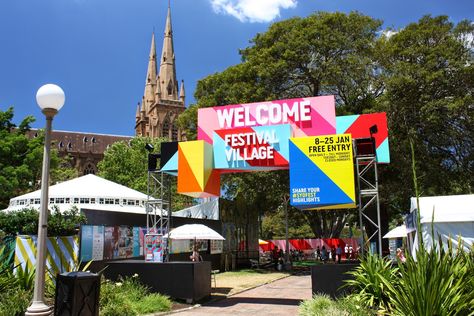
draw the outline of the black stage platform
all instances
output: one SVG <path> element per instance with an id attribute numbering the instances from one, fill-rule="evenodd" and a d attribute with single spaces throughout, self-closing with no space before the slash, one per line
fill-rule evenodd
<path id="1" fill-rule="evenodd" d="M 104 276 L 109 280 L 116 281 L 119 276 L 132 276 L 137 273 L 141 282 L 149 287 L 152 291 L 167 295 L 173 298 L 183 299 L 190 303 L 198 301 L 211 295 L 211 263 L 207 261 L 201 262 L 168 262 L 164 263 L 148 262 L 141 260 L 122 260 L 120 261 L 107 262 L 108 267 L 104 270 Z"/>
<path id="2" fill-rule="evenodd" d="M 354 269 L 360 265 L 358 264 L 354 264 L 330 264 L 316 265 L 311 267 L 311 272 L 312 290 L 313 294 L 326 294 L 334 298 L 341 296 L 345 293 L 349 292 L 351 290 L 347 288 L 340 288 L 345 284 L 344 280 L 350 279 L 350 276 L 346 274 L 349 271 Z"/>

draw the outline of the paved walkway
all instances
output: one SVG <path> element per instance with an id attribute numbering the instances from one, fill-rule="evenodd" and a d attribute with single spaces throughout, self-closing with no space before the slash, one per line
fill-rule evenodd
<path id="1" fill-rule="evenodd" d="M 190 310 L 181 312 L 176 314 L 181 316 L 188 315 L 217 315 L 221 316 L 232 315 L 248 315 L 259 316 L 270 315 L 274 316 L 279 315 L 297 315 L 298 307 L 299 303 L 303 300 L 311 298 L 311 276 L 292 276 L 246 291 L 240 293 L 216 302 Z"/>

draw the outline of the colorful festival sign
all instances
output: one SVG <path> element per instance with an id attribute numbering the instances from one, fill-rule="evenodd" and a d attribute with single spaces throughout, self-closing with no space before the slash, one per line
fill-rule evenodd
<path id="1" fill-rule="evenodd" d="M 289 124 L 284 125 L 245 127 L 241 128 L 215 131 L 213 139 L 214 165 L 214 169 L 243 170 L 264 170 L 287 169 L 289 164 L 288 140 L 291 136 L 291 128 Z"/>
<path id="2" fill-rule="evenodd" d="M 355 207 L 355 190 L 352 145 L 352 139 L 350 134 L 339 134 L 333 135 L 297 138 L 291 138 L 289 147 L 291 164 L 290 171 L 290 204 L 300 209 L 351 208 Z"/>
<path id="3" fill-rule="evenodd" d="M 286 124 L 290 124 L 295 137 L 333 134 L 336 132 L 335 109 L 335 101 L 334 96 L 323 96 L 317 97 L 291 99 L 245 104 L 240 104 L 207 108 L 202 108 L 198 110 L 198 139 L 203 140 L 209 143 L 213 144 L 213 132 L 219 130 L 241 128 L 245 127 L 250 128 L 258 126 L 265 126 Z"/>
<path id="4" fill-rule="evenodd" d="M 377 163 L 390 163 L 390 161 L 387 121 L 386 113 L 382 112 L 383 113 L 376 113 L 357 115 L 353 115 L 336 117 L 337 134 L 342 134 L 346 133 L 351 134 L 352 138 L 363 138 L 374 137 L 377 157 Z M 371 133 L 370 129 L 375 128 L 375 132 Z"/>
<path id="5" fill-rule="evenodd" d="M 188 195 L 197 198 L 211 197 L 220 195 L 220 174 L 218 170 L 214 169 L 213 154 L 213 150 L 212 146 L 204 141 L 189 141 L 187 142 L 180 142 L 178 146 L 178 174 L 177 189 L 178 193 Z"/>

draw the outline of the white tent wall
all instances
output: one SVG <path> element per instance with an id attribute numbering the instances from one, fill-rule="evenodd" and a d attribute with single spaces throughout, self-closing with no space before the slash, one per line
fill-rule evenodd
<path id="1" fill-rule="evenodd" d="M 438 248 L 439 242 L 439 238 L 441 237 L 443 247 L 446 251 L 448 248 L 448 241 L 450 240 L 454 249 L 458 249 L 461 243 L 465 251 L 470 251 L 474 242 L 474 223 L 470 222 L 458 222 L 454 223 L 447 223 L 421 224 L 424 245 L 426 249 L 432 248 L 434 243 Z M 418 242 L 416 232 L 413 232 L 414 236 L 414 244 L 412 252 L 412 256 L 416 257 L 416 250 L 418 247 Z"/>
<path id="2" fill-rule="evenodd" d="M 440 236 L 445 250 L 448 246 L 448 240 L 451 240 L 454 249 L 458 248 L 460 242 L 466 251 L 470 251 L 474 243 L 474 195 L 456 195 L 452 196 L 419 197 L 421 214 L 420 218 L 423 242 L 427 249 L 433 247 L 433 244 L 438 245 L 438 241 Z M 411 254 L 416 258 L 416 250 L 418 247 L 418 238 L 415 230 L 408 235 L 409 244 L 412 239 L 413 243 Z M 416 198 L 411 198 L 411 213 L 417 209 Z"/>

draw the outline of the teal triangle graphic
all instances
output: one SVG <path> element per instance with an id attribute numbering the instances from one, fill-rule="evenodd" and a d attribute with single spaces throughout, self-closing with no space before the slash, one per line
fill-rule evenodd
<path id="1" fill-rule="evenodd" d="M 388 138 L 386 138 L 379 146 L 376 150 L 377 160 L 377 162 L 382 163 L 389 163 L 390 161 L 390 156 L 389 149 Z"/>
<path id="2" fill-rule="evenodd" d="M 333 205 L 353 203 L 354 201 L 336 185 L 336 184 L 295 145 L 290 140 L 290 204 L 301 209 L 321 207 Z"/>
<path id="3" fill-rule="evenodd" d="M 178 152 L 176 152 L 168 161 L 165 165 L 161 170 L 162 171 L 174 171 L 178 170 Z"/>
<path id="4" fill-rule="evenodd" d="M 336 134 L 344 134 L 349 128 L 357 119 L 360 115 L 350 115 L 346 116 L 340 116 L 336 117 Z"/>

